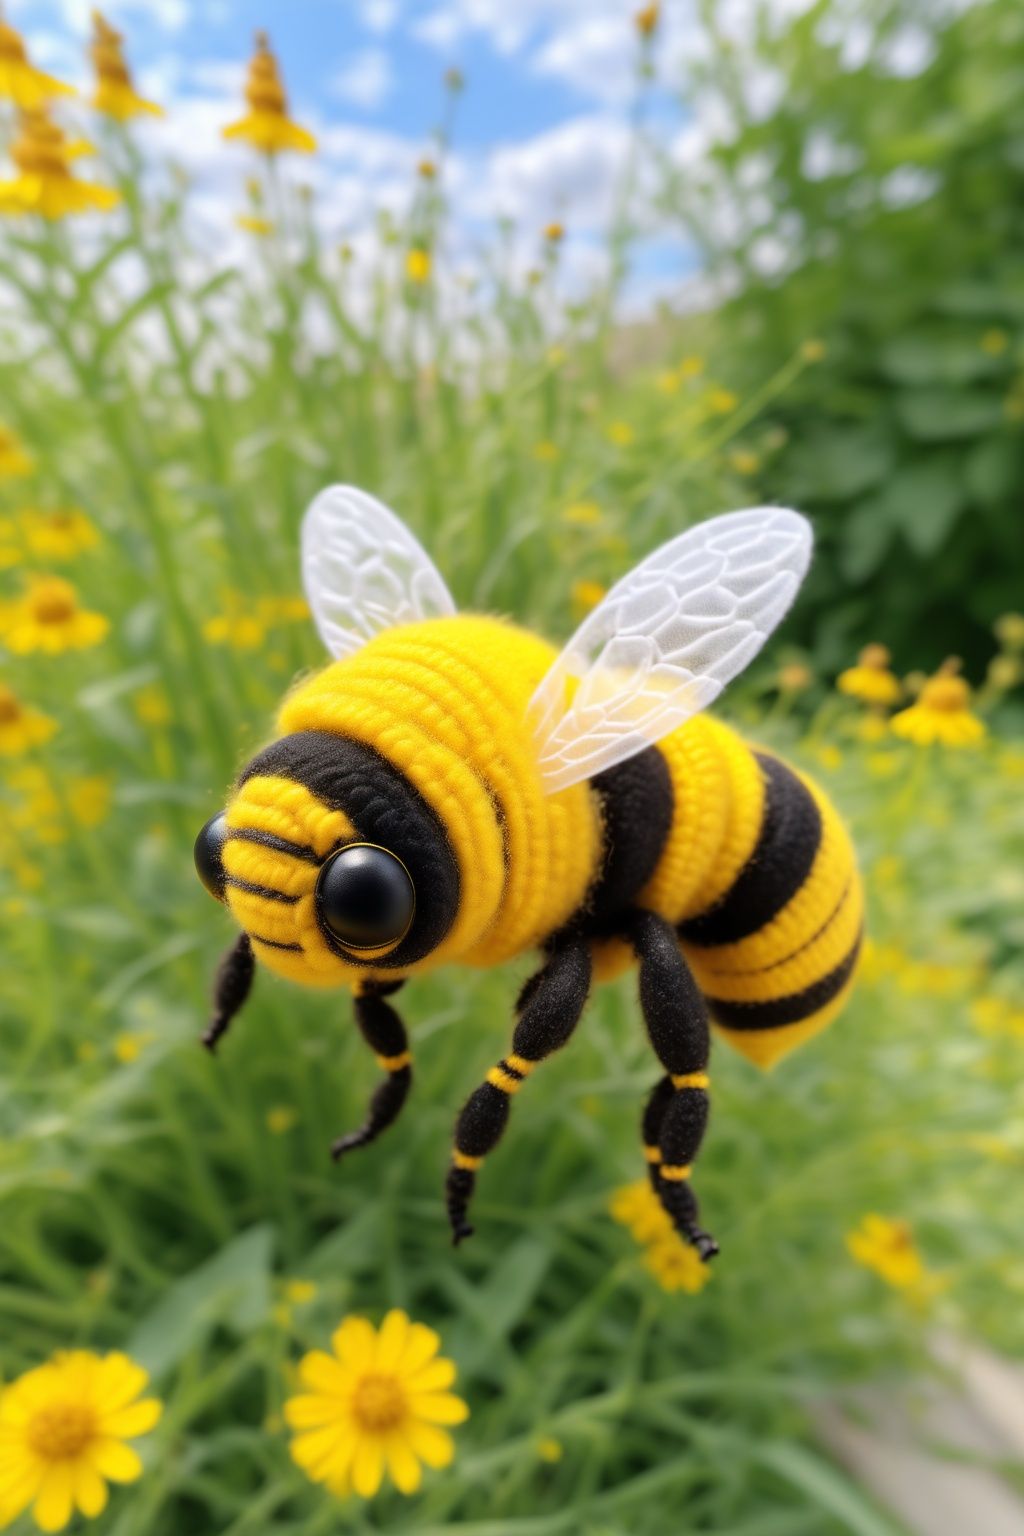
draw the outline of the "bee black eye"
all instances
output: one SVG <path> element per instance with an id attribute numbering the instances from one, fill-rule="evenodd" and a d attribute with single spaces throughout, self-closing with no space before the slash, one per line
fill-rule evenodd
<path id="1" fill-rule="evenodd" d="M 397 942 L 406 934 L 412 922 L 415 906 L 415 893 L 411 878 L 403 863 L 385 849 L 369 844 L 352 844 L 339 850 L 321 870 L 316 887 L 317 908 L 322 922 L 341 943 L 352 949 L 375 949 Z"/>
<path id="2" fill-rule="evenodd" d="M 198 877 L 208 892 L 217 900 L 224 900 L 225 876 L 222 861 L 222 849 L 227 833 L 226 813 L 221 811 L 207 821 L 198 834 L 194 846 L 194 859 Z"/>

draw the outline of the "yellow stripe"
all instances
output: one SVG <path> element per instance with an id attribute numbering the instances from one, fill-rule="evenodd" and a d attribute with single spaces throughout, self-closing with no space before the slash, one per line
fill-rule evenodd
<path id="1" fill-rule="evenodd" d="M 692 1171 L 692 1165 L 662 1165 L 660 1172 L 662 1178 L 672 1181 L 683 1181 L 689 1178 Z"/>
<path id="2" fill-rule="evenodd" d="M 537 1063 L 515 1054 L 510 1054 L 505 1058 L 507 1066 L 519 1073 L 524 1077 L 528 1076 L 533 1070 Z"/>
<path id="3" fill-rule="evenodd" d="M 500 1067 L 494 1067 L 487 1074 L 487 1082 L 509 1095 L 516 1093 L 521 1086 L 521 1081 L 506 1072 Z"/>
<path id="4" fill-rule="evenodd" d="M 395 1056 L 376 1055 L 376 1060 L 379 1066 L 390 1073 L 398 1071 L 410 1065 L 412 1060 L 411 1051 L 407 1050 Z"/>
<path id="5" fill-rule="evenodd" d="M 710 1075 L 705 1071 L 699 1071 L 686 1074 L 671 1075 L 671 1082 L 676 1089 L 692 1088 L 697 1089 L 707 1089 L 710 1084 Z"/>
<path id="6" fill-rule="evenodd" d="M 647 1162 L 653 1165 L 660 1163 L 662 1155 L 658 1147 L 650 1145 L 644 1145 L 644 1156 Z"/>
<path id="7" fill-rule="evenodd" d="M 472 1156 L 463 1153 L 456 1149 L 452 1152 L 452 1162 L 455 1167 L 468 1170 L 475 1170 L 479 1168 L 484 1160 L 482 1156 Z"/>

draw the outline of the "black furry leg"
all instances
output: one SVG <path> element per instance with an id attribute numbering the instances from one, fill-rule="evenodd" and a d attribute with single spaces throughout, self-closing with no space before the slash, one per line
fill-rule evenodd
<path id="1" fill-rule="evenodd" d="M 228 1029 L 234 1017 L 244 1004 L 251 988 L 255 966 L 249 935 L 243 932 L 222 958 L 216 974 L 213 991 L 214 1010 L 207 1028 L 200 1038 L 203 1045 L 212 1052 Z"/>
<path id="2" fill-rule="evenodd" d="M 667 1075 L 652 1091 L 644 1116 L 645 1153 L 651 1166 L 652 1182 L 678 1233 L 691 1243 L 705 1262 L 719 1252 L 715 1239 L 698 1225 L 699 1205 L 688 1180 L 706 1129 L 709 1109 L 708 1086 L 709 1027 L 706 1004 L 683 957 L 672 925 L 652 912 L 639 911 L 633 915 L 627 931 L 640 963 L 639 987 L 641 1007 L 651 1043 Z"/>
<path id="3" fill-rule="evenodd" d="M 405 1028 L 398 1014 L 383 998 L 398 990 L 403 983 L 398 982 L 366 982 L 354 1000 L 355 1018 L 360 1031 L 387 1075 L 372 1096 L 365 1120 L 359 1129 L 337 1139 L 331 1146 L 331 1156 L 336 1161 L 353 1149 L 369 1144 L 394 1122 L 404 1105 L 412 1080 L 411 1055 Z"/>
<path id="4" fill-rule="evenodd" d="M 583 1011 L 590 988 L 592 965 L 589 943 L 576 935 L 556 946 L 545 965 L 524 986 L 517 1002 L 518 1019 L 513 1035 L 512 1052 L 488 1073 L 487 1078 L 470 1096 L 457 1119 L 451 1165 L 446 1179 L 446 1204 L 455 1245 L 473 1233 L 467 1215 L 480 1165 L 502 1136 L 509 1117 L 510 1099 L 536 1065 L 567 1043 Z"/>

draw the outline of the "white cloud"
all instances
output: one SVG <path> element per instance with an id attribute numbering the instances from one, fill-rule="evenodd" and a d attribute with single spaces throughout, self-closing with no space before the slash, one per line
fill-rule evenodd
<path id="1" fill-rule="evenodd" d="M 328 89 L 333 97 L 364 109 L 373 109 L 380 106 L 393 91 L 395 83 L 394 71 L 389 54 L 379 48 L 365 48 L 351 55 L 329 81 Z"/>
<path id="2" fill-rule="evenodd" d="M 360 0 L 358 11 L 360 21 L 367 30 L 377 34 L 387 33 L 393 28 L 398 16 L 398 0 Z"/>

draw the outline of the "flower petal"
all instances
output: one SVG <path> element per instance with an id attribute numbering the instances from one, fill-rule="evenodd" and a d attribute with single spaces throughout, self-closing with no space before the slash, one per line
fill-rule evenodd
<path id="1" fill-rule="evenodd" d="M 69 1522 L 72 1512 L 72 1493 L 73 1487 L 71 1464 L 64 1462 L 53 1464 L 44 1477 L 33 1508 L 33 1518 L 43 1532 L 56 1532 L 62 1530 Z"/>
<path id="2" fill-rule="evenodd" d="M 5 1466 L 3 1480 L 0 1486 L 0 1529 L 14 1520 L 36 1496 L 41 1486 L 45 1471 L 44 1465 L 31 1455 L 26 1455 L 16 1464 Z"/>
<path id="3" fill-rule="evenodd" d="M 343 1411 L 337 1399 L 317 1394 L 295 1396 L 284 1403 L 284 1417 L 287 1424 L 296 1429 L 303 1429 L 319 1427 L 338 1422 L 339 1418 Z"/>
<path id="4" fill-rule="evenodd" d="M 363 1435 L 355 1446 L 351 1468 L 352 1483 L 355 1491 L 362 1497 L 368 1499 L 373 1497 L 379 1489 L 383 1472 L 383 1448 L 380 1438 Z"/>
<path id="5" fill-rule="evenodd" d="M 393 1483 L 402 1494 L 411 1495 L 419 1489 L 422 1479 L 421 1467 L 406 1437 L 400 1431 L 390 1434 L 385 1445 L 385 1452 L 389 1474 Z"/>
<path id="6" fill-rule="evenodd" d="M 413 1420 L 406 1427 L 405 1432 L 413 1452 L 430 1467 L 437 1469 L 448 1466 L 453 1461 L 455 1450 L 454 1441 L 447 1431 L 421 1421 Z"/>
<path id="7" fill-rule="evenodd" d="M 332 1336 L 332 1345 L 339 1360 L 352 1371 L 359 1371 L 367 1367 L 372 1360 L 377 1333 L 367 1319 L 356 1316 L 351 1316 L 344 1319 Z"/>
<path id="8" fill-rule="evenodd" d="M 129 1483 L 139 1478 L 143 1470 L 142 1462 L 136 1451 L 121 1441 L 111 1438 L 103 1438 L 93 1442 L 90 1451 L 90 1458 L 96 1471 L 109 1480 L 120 1483 Z"/>
<path id="9" fill-rule="evenodd" d="M 464 1422 L 469 1417 L 469 1409 L 465 1402 L 454 1394 L 446 1393 L 416 1393 L 410 1393 L 410 1409 L 414 1416 L 431 1423 L 452 1425 Z"/>
<path id="10" fill-rule="evenodd" d="M 408 1337 L 402 1361 L 403 1374 L 410 1376 L 418 1372 L 432 1360 L 441 1346 L 440 1336 L 435 1330 L 420 1322 L 414 1322 L 410 1324 Z"/>
<path id="11" fill-rule="evenodd" d="M 430 1361 L 405 1379 L 405 1386 L 410 1393 L 443 1391 L 453 1384 L 457 1375 L 455 1364 L 450 1360 L 442 1358 Z"/>
<path id="12" fill-rule="evenodd" d="M 94 1380 L 94 1398 L 96 1406 L 102 1415 L 127 1405 L 145 1389 L 149 1380 L 148 1373 L 123 1353 L 117 1352 L 109 1355 L 99 1363 Z"/>
<path id="13" fill-rule="evenodd" d="M 103 1435 L 124 1440 L 132 1439 L 147 1433 L 158 1423 L 163 1411 L 163 1404 L 156 1399 L 149 1398 L 111 1412 L 107 1411 L 100 1414 L 100 1430 Z"/>
<path id="14" fill-rule="evenodd" d="M 299 1363 L 298 1370 L 299 1379 L 310 1391 L 335 1396 L 342 1396 L 350 1385 L 350 1377 L 337 1360 L 324 1351 L 318 1350 L 306 1354 Z"/>
<path id="15" fill-rule="evenodd" d="M 353 1437 L 347 1427 L 332 1424 L 298 1436 L 291 1442 L 290 1453 L 294 1462 L 304 1470 L 312 1480 L 321 1481 L 332 1477 L 345 1470 L 350 1459 Z"/>
<path id="16" fill-rule="evenodd" d="M 105 1508 L 108 1501 L 108 1493 L 107 1484 L 91 1463 L 87 1453 L 78 1459 L 74 1466 L 73 1490 L 75 1503 L 82 1514 L 88 1518 L 96 1518 Z"/>
<path id="17" fill-rule="evenodd" d="M 410 1330 L 410 1322 L 406 1313 L 399 1309 L 393 1309 L 385 1316 L 377 1337 L 374 1368 L 380 1371 L 394 1371 L 402 1360 Z"/>

